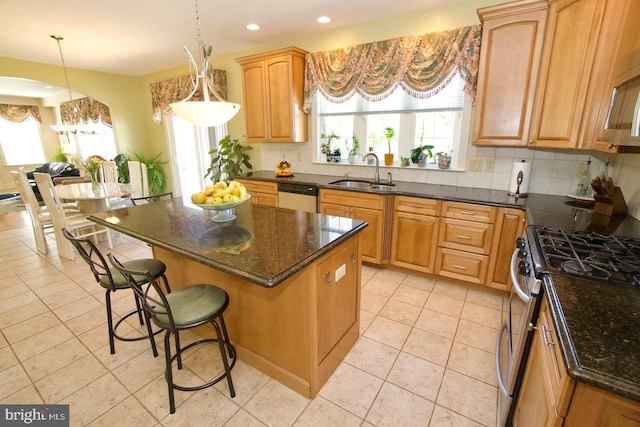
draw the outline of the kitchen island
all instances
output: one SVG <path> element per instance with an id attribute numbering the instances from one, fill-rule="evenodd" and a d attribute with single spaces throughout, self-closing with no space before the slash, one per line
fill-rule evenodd
<path id="1" fill-rule="evenodd" d="M 310 399 L 314 397 L 358 338 L 359 330 L 361 258 L 358 233 L 368 225 L 362 221 L 244 203 L 235 209 L 236 220 L 220 223 L 211 220 L 215 212 L 204 210 L 179 197 L 169 200 L 95 214 L 89 217 L 95 222 L 146 242 L 152 246 L 154 257 L 167 263 L 167 274 L 172 290 L 198 283 L 211 283 L 224 289 L 229 294 L 230 304 L 224 315 L 228 331 L 240 359 Z M 213 330 L 206 326 L 198 330 L 203 336 L 213 336 Z"/>

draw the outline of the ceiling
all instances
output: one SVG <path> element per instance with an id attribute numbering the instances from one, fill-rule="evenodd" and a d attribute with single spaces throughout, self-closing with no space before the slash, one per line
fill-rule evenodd
<path id="1" fill-rule="evenodd" d="M 63 36 L 62 49 L 67 67 L 138 76 L 186 64 L 187 58 L 183 50 L 186 45 L 193 53 L 197 38 L 195 3 L 191 0 L 115 0 L 103 1 L 69 0 L 54 2 L 50 0 L 0 0 L 0 56 L 51 64 L 61 64 L 57 44 L 49 35 Z M 204 43 L 213 44 L 213 56 L 249 49 L 287 37 L 322 31 L 458 2 L 463 0 L 410 0 L 394 1 L 390 8 L 390 0 L 249 0 L 233 1 L 199 0 L 199 13 Z M 318 24 L 315 19 L 321 15 L 331 16 L 332 20 L 330 24 Z M 244 27 L 250 23 L 258 23 L 262 28 L 258 31 L 249 31 Z"/>

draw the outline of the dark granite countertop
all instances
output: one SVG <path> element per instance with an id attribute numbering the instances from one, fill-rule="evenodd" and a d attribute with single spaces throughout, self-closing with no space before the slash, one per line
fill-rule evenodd
<path id="1" fill-rule="evenodd" d="M 556 275 L 545 275 L 544 285 L 545 293 L 558 334 L 562 351 L 569 375 L 574 379 L 640 402 L 640 289 Z M 530 224 L 559 228 L 569 231 L 582 231 L 630 237 L 640 237 L 640 222 L 629 215 L 610 217 L 593 214 L 592 206 L 582 204 L 562 196 L 530 194 L 525 198 L 515 198 L 502 191 L 416 183 L 396 182 L 392 190 L 376 193 L 425 197 L 525 209 Z M 304 174 L 296 174 L 291 178 L 275 178 L 273 172 L 263 171 L 244 174 L 246 178 L 269 181 L 284 181 L 316 184 L 320 187 L 342 189 L 349 191 L 371 191 L 339 187 L 328 183 L 341 179 L 335 176 Z"/>
<path id="2" fill-rule="evenodd" d="M 216 211 L 206 211 L 178 197 L 167 201 L 163 201 L 91 215 L 90 219 L 98 223 L 156 246 L 179 254 L 193 260 L 265 287 L 274 287 L 366 227 L 366 222 L 351 219 L 256 205 L 245 203 L 235 208 L 236 220 L 220 223 L 210 220 Z"/>

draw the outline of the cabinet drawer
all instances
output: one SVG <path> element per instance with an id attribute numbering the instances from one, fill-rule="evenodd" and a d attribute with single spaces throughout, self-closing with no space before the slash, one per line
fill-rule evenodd
<path id="1" fill-rule="evenodd" d="M 458 202 L 444 201 L 442 204 L 442 216 L 450 218 L 493 224 L 496 220 L 497 208 L 495 207 Z"/>
<path id="2" fill-rule="evenodd" d="M 257 193 L 262 193 L 273 194 L 277 195 L 278 192 L 277 183 L 273 182 L 260 181 L 254 180 L 248 180 L 236 179 L 236 181 L 240 182 L 244 185 L 247 190 L 248 194 Z"/>
<path id="3" fill-rule="evenodd" d="M 439 246 L 486 255 L 489 254 L 493 233 L 494 225 L 446 218 L 441 221 L 439 236 Z"/>
<path id="4" fill-rule="evenodd" d="M 267 206 L 278 207 L 278 196 L 274 194 L 254 192 L 252 194 L 251 202 L 255 205 L 262 205 Z"/>
<path id="5" fill-rule="evenodd" d="M 395 211 L 410 213 L 433 216 L 440 216 L 441 201 L 437 200 L 422 198 L 402 196 L 397 196 L 395 199 Z"/>
<path id="6" fill-rule="evenodd" d="M 437 252 L 436 265 L 436 269 L 435 273 L 441 275 L 478 284 L 484 284 L 486 278 L 488 263 L 488 256 L 476 254 L 439 247 Z"/>
<path id="7" fill-rule="evenodd" d="M 320 189 L 320 204 L 326 203 L 371 209 L 383 211 L 385 202 L 385 196 L 350 191 L 332 190 Z"/>

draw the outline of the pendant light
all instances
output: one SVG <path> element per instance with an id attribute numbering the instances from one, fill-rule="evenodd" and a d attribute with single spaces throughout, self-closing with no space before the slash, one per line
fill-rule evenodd
<path id="1" fill-rule="evenodd" d="M 50 37 L 56 40 L 60 56 L 64 74 L 66 86 L 69 97 L 69 101 L 72 102 L 73 100 L 72 93 L 70 87 L 66 66 L 60 42 L 65 38 L 57 35 L 51 35 Z M 60 124 L 50 125 L 51 129 L 61 135 L 71 133 L 75 134 L 80 129 L 75 122 L 70 124 Z"/>
<path id="2" fill-rule="evenodd" d="M 190 65 L 194 69 L 193 84 L 193 90 L 184 100 L 170 104 L 172 111 L 179 117 L 186 121 L 195 125 L 205 126 L 209 127 L 223 124 L 227 122 L 236 115 L 240 108 L 239 104 L 224 101 L 216 91 L 213 84 L 213 69 L 210 69 L 209 59 L 212 51 L 212 47 L 205 44 L 202 39 L 198 7 L 198 1 L 195 0 L 195 6 L 200 67 L 198 65 L 194 57 L 186 47 L 184 48 L 190 60 Z M 196 92 L 201 84 L 204 101 L 192 101 L 190 100 Z M 216 100 L 211 101 L 210 92 Z"/>

